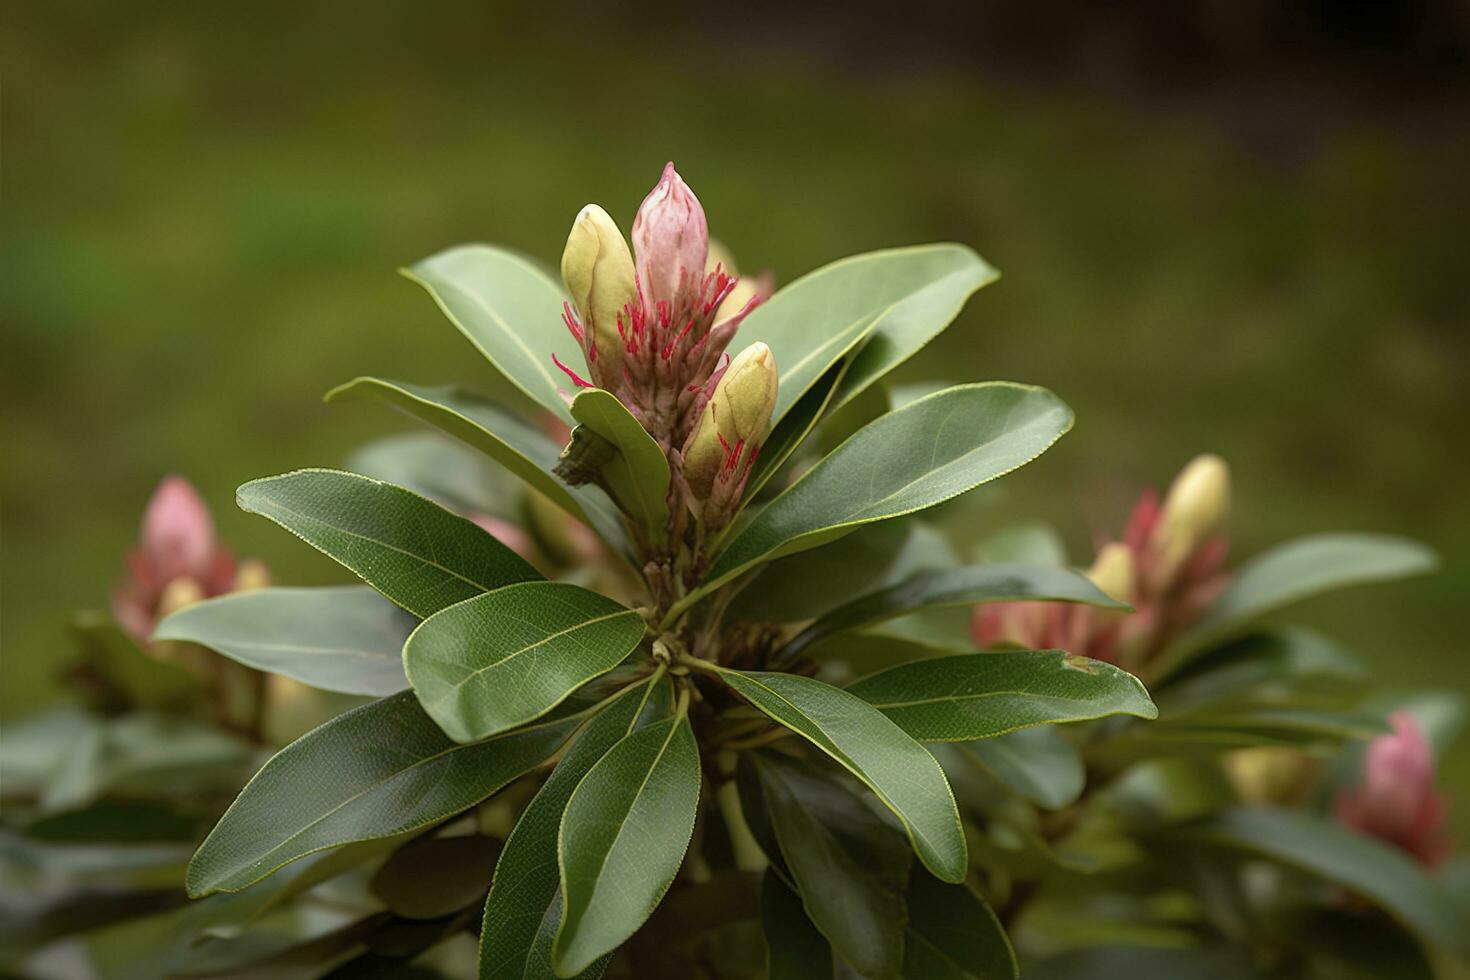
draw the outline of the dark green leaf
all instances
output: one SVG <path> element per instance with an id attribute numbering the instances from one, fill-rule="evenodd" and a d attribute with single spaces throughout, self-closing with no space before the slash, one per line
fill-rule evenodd
<path id="1" fill-rule="evenodd" d="M 469 745 L 454 744 L 424 712 L 411 692 L 404 692 L 341 714 L 280 751 L 251 779 L 191 860 L 186 883 L 191 896 L 242 889 L 297 858 L 337 845 L 399 834 L 425 826 L 477 804 L 514 778 L 536 767 L 556 752 L 579 723 L 576 717 L 563 718 Z"/>
<path id="2" fill-rule="evenodd" d="M 968 886 L 939 882 L 918 867 L 911 874 L 906 897 L 909 909 L 909 926 L 905 938 L 904 975 L 909 980 L 989 980 L 1020 977 L 1019 967 L 1005 931 L 992 909 Z"/>
<path id="3" fill-rule="evenodd" d="M 389 599 L 422 619 L 456 602 L 508 584 L 542 578 L 532 566 L 480 527 L 405 489 L 347 472 L 317 469 L 299 471 L 243 484 L 236 493 L 240 508 L 269 518 L 358 574 Z"/>
<path id="4" fill-rule="evenodd" d="M 822 980 L 833 977 L 834 968 L 831 947 L 808 918 L 800 900 L 774 871 L 768 870 L 763 878 L 761 904 L 762 929 L 766 943 L 768 980 Z"/>
<path id="5" fill-rule="evenodd" d="M 415 621 L 371 589 L 357 586 L 314 588 L 267 588 L 227 595 L 189 606 L 166 618 L 155 630 L 154 640 L 178 640 L 199 643 L 252 668 L 286 676 L 324 690 L 374 696 L 390 695 L 407 687 L 400 651 Z"/>
<path id="6" fill-rule="evenodd" d="M 985 738 L 1033 725 L 1053 722 L 1086 720 L 1120 713 L 1151 719 L 1158 714 L 1141 682 L 1129 673 L 1106 663 L 1051 650 L 960 654 L 902 664 L 857 681 L 847 691 L 877 707 L 913 737 L 926 741 L 963 741 Z"/>
<path id="7" fill-rule="evenodd" d="M 411 919 L 435 919 L 449 915 L 478 901 L 489 885 L 500 848 L 499 842 L 491 838 L 474 834 L 461 836 L 421 837 L 400 847 L 374 874 L 371 885 L 373 893 L 396 915 Z"/>
<path id="8" fill-rule="evenodd" d="M 668 505 L 670 470 L 665 453 L 622 403 L 610 392 L 596 388 L 583 390 L 572 403 L 571 413 L 578 422 L 606 440 L 616 448 L 616 455 L 602 468 L 601 476 L 622 508 L 658 542 L 665 536 L 669 516 Z"/>
<path id="9" fill-rule="evenodd" d="M 780 673 L 735 671 L 725 668 L 711 667 L 729 686 L 769 717 L 816 745 L 873 790 L 880 801 L 898 817 L 922 861 L 937 875 L 949 881 L 962 881 L 967 863 L 965 843 L 954 798 L 940 766 L 929 752 L 878 711 L 847 692 L 808 677 Z"/>
<path id="10" fill-rule="evenodd" d="M 646 628 L 641 616 L 610 599 L 568 583 L 523 582 L 476 596 L 437 612 L 417 627 L 402 649 L 407 676 L 426 712 L 456 741 L 469 742 L 505 731 L 544 715 L 584 683 L 611 670 L 637 646 Z"/>
<path id="11" fill-rule="evenodd" d="M 553 963 L 559 976 L 577 975 L 623 943 L 652 914 L 679 870 L 693 830 L 700 789 L 699 750 L 686 716 L 680 716 L 648 725 L 619 741 L 587 773 L 569 798 L 561 824 L 558 845 L 563 913 L 553 946 Z"/>

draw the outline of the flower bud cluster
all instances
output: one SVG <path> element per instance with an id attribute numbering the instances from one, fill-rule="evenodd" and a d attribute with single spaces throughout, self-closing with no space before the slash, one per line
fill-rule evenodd
<path id="1" fill-rule="evenodd" d="M 1338 821 L 1359 832 L 1397 846 L 1430 868 L 1440 866 L 1452 850 L 1446 833 L 1447 799 L 1435 791 L 1435 764 L 1432 747 L 1414 715 L 1400 711 L 1389 716 L 1393 732 L 1372 739 L 1364 756 L 1362 784 L 1340 795 L 1335 803 Z"/>

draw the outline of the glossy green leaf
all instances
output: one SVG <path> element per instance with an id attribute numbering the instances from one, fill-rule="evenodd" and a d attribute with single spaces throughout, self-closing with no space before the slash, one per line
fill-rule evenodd
<path id="1" fill-rule="evenodd" d="M 571 413 L 577 421 L 613 445 L 618 453 L 603 467 L 601 476 L 622 508 L 657 541 L 665 536 L 669 517 L 668 502 L 670 471 L 665 453 L 622 403 L 608 391 L 595 388 L 584 390 L 577 395 L 571 406 Z"/>
<path id="2" fill-rule="evenodd" d="M 822 980 L 835 977 L 831 946 L 807 916 L 800 899 L 774 870 L 770 868 L 762 878 L 761 919 L 767 954 L 767 980 Z"/>
<path id="3" fill-rule="evenodd" d="M 153 640 L 175 640 L 199 643 L 252 668 L 286 676 L 318 689 L 381 697 L 407 688 L 400 651 L 416 621 L 371 589 L 358 586 L 317 588 L 267 588 L 226 595 L 189 606 L 166 618 L 155 630 Z"/>
<path id="4" fill-rule="evenodd" d="M 909 923 L 904 944 L 904 976 L 910 980 L 1014 980 L 1020 976 L 1019 966 L 1005 930 L 988 904 L 965 884 L 945 884 L 936 880 L 918 867 L 911 874 L 906 896 L 909 912 Z"/>
<path id="5" fill-rule="evenodd" d="M 1050 392 L 1034 387 L 996 382 L 950 388 L 889 414 L 866 426 L 759 512 L 716 559 L 704 588 L 693 596 L 713 589 L 758 563 L 815 547 L 868 523 L 902 516 L 940 503 L 1021 466 L 1041 454 L 1072 426 L 1072 412 Z"/>
<path id="6" fill-rule="evenodd" d="M 903 965 L 905 924 L 908 916 L 903 897 L 913 856 L 900 831 L 883 820 L 859 797 L 831 775 L 805 762 L 774 753 L 757 756 L 754 766 L 784 862 L 796 884 L 807 916 L 830 941 L 834 950 L 863 977 L 897 978 Z"/>
<path id="7" fill-rule="evenodd" d="M 573 976 L 619 946 L 637 930 L 657 906 L 679 870 L 692 834 L 700 790 L 699 750 L 687 717 L 682 715 L 638 729 L 614 745 L 584 776 L 568 800 L 557 841 L 564 914 L 552 948 L 557 975 Z"/>
<path id="8" fill-rule="evenodd" d="M 577 717 L 562 718 L 467 746 L 450 741 L 407 691 L 341 714 L 279 751 L 249 782 L 192 858 L 185 883 L 191 896 L 239 890 L 300 857 L 346 843 L 396 835 L 428 825 L 470 807 L 553 755 L 577 726 Z"/>
<path id="9" fill-rule="evenodd" d="M 538 571 L 479 526 L 405 489 L 342 471 L 311 469 L 248 482 L 236 491 L 240 508 L 269 518 L 350 569 L 385 596 L 421 619 L 466 598 L 512 583 L 541 579 Z"/>
<path id="10" fill-rule="evenodd" d="M 425 430 L 400 433 L 375 439 L 358 447 L 347 456 L 343 469 L 411 490 L 461 514 L 484 514 L 511 520 L 519 516 L 523 493 L 519 481 L 498 462 L 446 433 Z M 334 400 L 335 392 L 356 388 L 360 379 L 328 393 L 327 400 Z"/>
<path id="11" fill-rule="evenodd" d="M 930 607 L 1002 601 L 1037 600 L 1083 603 L 1103 608 L 1126 610 L 1130 607 L 1107 596 L 1083 574 L 1069 569 L 1019 565 L 986 565 L 920 572 L 901 582 L 857 598 L 827 613 L 792 639 L 781 653 L 781 662 L 792 662 L 805 648 L 826 637 L 845 631 L 855 630 Z"/>
<path id="12" fill-rule="evenodd" d="M 966 868 L 966 847 L 954 798 L 941 768 L 930 753 L 883 714 L 847 692 L 806 676 L 766 672 L 744 672 L 709 666 L 738 694 L 778 723 L 807 739 L 862 781 L 898 817 L 923 863 L 938 876 L 949 881 L 962 881 Z"/>
<path id="13" fill-rule="evenodd" d="M 742 326 L 743 335 L 760 338 L 770 346 L 781 375 L 773 423 L 777 423 L 832 364 L 877 331 L 883 343 L 869 358 L 857 358 L 866 380 L 843 386 L 851 396 L 916 351 L 954 318 L 965 300 L 991 273 L 971 250 L 954 244 L 936 244 L 863 253 L 838 260 L 797 279 L 751 313 Z"/>
<path id="14" fill-rule="evenodd" d="M 479 956 L 479 980 L 522 980 L 553 976 L 550 959 L 551 943 L 560 922 L 561 899 L 557 857 L 557 840 L 561 819 L 573 791 L 593 765 L 623 738 L 652 722 L 666 718 L 672 709 L 672 686 L 665 676 L 632 686 L 600 712 L 579 733 L 540 790 L 523 811 L 501 853 L 484 911 Z"/>
<path id="15" fill-rule="evenodd" d="M 576 688 L 612 669 L 636 647 L 646 626 L 639 613 L 596 593 L 568 583 L 525 582 L 480 594 L 434 614 L 413 630 L 402 650 L 407 677 L 425 710 L 456 741 L 469 742 L 502 732 L 539 717 L 566 699 Z"/>
<path id="16" fill-rule="evenodd" d="M 902 664 L 862 679 L 847 687 L 848 692 L 878 708 L 912 737 L 927 741 L 962 741 L 985 738 L 1038 724 L 1092 719 L 1121 713 L 1151 719 L 1158 713 L 1142 683 L 1126 671 L 1106 663 L 1051 650 L 960 654 Z"/>
<path id="17" fill-rule="evenodd" d="M 616 507 L 601 488 L 593 486 L 569 487 L 553 474 L 561 449 L 545 432 L 489 400 L 454 387 L 427 387 L 372 378 L 359 378 L 328 392 L 327 401 L 375 398 L 445 432 L 489 456 L 573 516 L 586 522 L 616 549 L 626 547 Z"/>
<path id="18" fill-rule="evenodd" d="M 1054 726 L 1044 725 L 1015 731 L 994 737 L 955 744 L 955 748 L 967 756 L 1000 782 L 1023 798 L 1041 807 L 1054 810 L 1067 806 L 1079 797 L 1085 785 L 1085 769 L 1081 754 Z"/>
<path id="19" fill-rule="evenodd" d="M 1201 621 L 1163 653 L 1159 676 L 1175 671 L 1199 651 L 1237 635 L 1265 615 L 1286 606 L 1323 593 L 1355 585 L 1396 579 L 1430 572 L 1438 565 L 1432 550 L 1409 539 L 1377 534 L 1339 533 L 1308 536 L 1275 547 L 1242 565 L 1225 591 Z"/>
<path id="20" fill-rule="evenodd" d="M 1410 858 L 1389 845 L 1355 833 L 1334 822 L 1303 812 L 1263 808 L 1241 808 L 1226 811 L 1181 832 L 1188 840 L 1240 850 L 1306 871 L 1332 882 L 1377 905 L 1426 942 L 1465 956 L 1470 951 L 1464 928 L 1452 902 L 1439 883 Z"/>
<path id="21" fill-rule="evenodd" d="M 426 259 L 402 273 L 425 289 L 448 318 L 509 381 L 559 418 L 570 421 L 567 405 L 558 392 L 570 383 L 552 363 L 553 353 L 571 367 L 580 364 L 583 355 L 561 319 L 566 296 L 559 283 L 533 262 L 508 250 L 477 244 L 454 247 Z"/>

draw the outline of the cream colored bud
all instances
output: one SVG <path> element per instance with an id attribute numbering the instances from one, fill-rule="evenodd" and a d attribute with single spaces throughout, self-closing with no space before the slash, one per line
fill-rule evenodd
<path id="1" fill-rule="evenodd" d="M 776 399 L 778 379 L 774 357 L 766 344 L 758 342 L 746 348 L 734 358 L 717 384 L 684 450 L 684 475 L 694 496 L 700 500 L 708 499 L 716 477 L 727 464 L 743 465 L 767 435 Z"/>
<path id="2" fill-rule="evenodd" d="M 1310 794 L 1318 766 L 1314 759 L 1299 749 L 1282 746 L 1259 746 L 1236 750 L 1225 755 L 1222 760 L 1231 784 L 1242 801 L 1255 806 L 1283 806 L 1299 804 Z"/>
<path id="3" fill-rule="evenodd" d="M 1163 505 L 1155 535 L 1162 552 L 1162 564 L 1168 575 L 1178 569 L 1201 544 L 1222 529 L 1228 515 L 1230 500 L 1230 481 L 1228 465 L 1216 454 L 1201 454 L 1188 463 L 1171 485 Z"/>
<path id="4" fill-rule="evenodd" d="M 1111 598 L 1124 603 L 1131 602 L 1135 589 L 1135 564 L 1131 550 L 1123 542 L 1110 542 L 1101 548 L 1087 575 L 1097 587 Z"/>
<path id="5" fill-rule="evenodd" d="M 203 600 L 206 596 L 201 586 L 193 579 L 187 576 L 181 576 L 170 581 L 163 591 L 158 604 L 157 615 L 160 620 L 176 612 Z"/>
<path id="6" fill-rule="evenodd" d="M 589 204 L 578 214 L 568 238 L 561 262 L 563 280 L 581 317 L 584 329 L 594 338 L 598 359 L 607 358 L 603 373 L 609 373 L 611 366 L 622 362 L 623 348 L 618 332 L 618 319 L 626 305 L 636 300 L 636 287 L 632 254 L 615 222 L 599 205 Z"/>
<path id="7" fill-rule="evenodd" d="M 256 559 L 248 559 L 241 562 L 237 569 L 232 585 L 232 591 L 237 592 L 248 591 L 268 587 L 271 583 L 271 577 L 267 566 L 262 562 Z"/>

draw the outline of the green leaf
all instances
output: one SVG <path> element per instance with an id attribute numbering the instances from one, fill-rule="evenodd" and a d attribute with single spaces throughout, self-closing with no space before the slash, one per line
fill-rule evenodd
<path id="1" fill-rule="evenodd" d="M 540 429 L 486 399 L 454 387 L 427 387 L 372 378 L 359 378 L 328 392 L 326 401 L 375 398 L 445 432 L 488 455 L 577 519 L 584 521 L 617 550 L 627 547 L 616 507 L 601 488 L 593 486 L 569 487 L 553 474 L 562 448 Z"/>
<path id="2" fill-rule="evenodd" d="M 145 652 L 134 637 L 122 629 L 110 614 L 89 610 L 77 612 L 73 623 L 82 666 L 93 675 L 93 697 L 103 702 L 106 709 L 113 711 L 129 709 L 157 710 L 172 713 L 187 711 L 199 703 L 203 696 L 200 678 L 179 663 L 160 659 Z"/>
<path id="3" fill-rule="evenodd" d="M 558 857 L 564 902 L 562 919 L 555 937 L 552 960 L 558 976 L 574 976 L 626 941 L 656 908 L 677 873 L 692 835 L 700 791 L 700 753 L 687 717 L 682 715 L 637 730 L 617 743 L 586 774 L 571 795 L 562 818 L 558 842 Z"/>
<path id="4" fill-rule="evenodd" d="M 1298 693 L 1316 698 L 1325 692 L 1354 688 L 1367 678 L 1366 668 L 1354 654 L 1325 636 L 1304 628 L 1295 627 L 1259 634 L 1205 651 L 1156 691 L 1156 700 L 1165 718 L 1213 704 L 1237 704 L 1253 701 L 1276 700 Z"/>
<path id="5" fill-rule="evenodd" d="M 422 286 L 456 327 L 513 384 L 559 418 L 570 421 L 568 409 L 558 390 L 568 383 L 553 364 L 553 353 L 568 365 L 578 365 L 583 355 L 561 320 L 565 295 L 560 284 L 527 259 L 507 250 L 484 245 L 464 245 L 438 253 L 402 272 L 406 277 Z"/>
<path id="6" fill-rule="evenodd" d="M 343 469 L 411 490 L 461 514 L 477 513 L 509 519 L 519 518 L 523 493 L 520 484 L 503 466 L 458 440 L 438 431 L 414 431 L 378 438 L 362 445 L 348 455 Z M 337 392 L 356 388 L 363 378 L 328 393 L 327 400 L 333 400 Z"/>
<path id="7" fill-rule="evenodd" d="M 996 382 L 950 388 L 889 414 L 866 426 L 758 513 L 717 558 L 702 589 L 691 594 L 685 605 L 758 563 L 815 547 L 868 523 L 902 516 L 940 503 L 1021 466 L 1041 454 L 1072 425 L 1071 411 L 1051 393 L 1035 387 Z"/>
<path id="8" fill-rule="evenodd" d="M 772 420 L 776 425 L 828 368 L 872 334 L 881 346 L 866 358 L 859 354 L 856 365 L 863 377 L 843 386 L 844 401 L 919 349 L 955 317 L 967 297 L 993 274 L 970 249 L 954 244 L 937 244 L 864 253 L 835 261 L 796 280 L 750 314 L 742 328 L 746 335 L 764 340 L 772 349 L 780 375 L 777 402 Z"/>
<path id="9" fill-rule="evenodd" d="M 743 497 L 745 504 L 755 500 L 760 491 L 807 438 L 824 414 L 849 363 L 843 360 L 829 368 L 790 409 L 759 447 L 759 455 L 745 488 Z"/>
<path id="10" fill-rule="evenodd" d="M 1056 530 L 1047 524 L 1033 522 L 1014 525 L 1002 529 L 977 543 L 971 552 L 973 563 L 980 564 L 1011 563 L 1057 567 L 1068 564 L 1065 546 Z"/>
<path id="11" fill-rule="evenodd" d="M 965 741 L 993 736 L 1038 724 L 1092 719 L 1121 713 L 1152 719 L 1158 713 L 1142 683 L 1126 671 L 1109 664 L 1053 650 L 959 654 L 901 664 L 855 682 L 846 691 L 881 710 L 912 737 L 927 741 Z"/>
<path id="12" fill-rule="evenodd" d="M 1003 735 L 967 742 L 956 743 L 955 747 L 1007 787 L 1023 798 L 1043 808 L 1054 810 L 1067 806 L 1079 797 L 1085 785 L 1085 769 L 1081 754 L 1054 726 L 1046 725 L 1018 730 Z"/>
<path id="13" fill-rule="evenodd" d="M 762 712 L 822 750 L 874 791 L 880 801 L 898 817 L 921 860 L 935 874 L 948 881 L 962 881 L 967 867 L 966 847 L 953 794 L 940 767 L 931 754 L 883 714 L 847 692 L 806 676 L 766 672 L 743 672 L 711 665 L 701 667 L 717 673 L 729 686 Z"/>
<path id="14" fill-rule="evenodd" d="M 244 483 L 236 493 L 240 508 L 269 518 L 351 570 L 395 603 L 422 619 L 463 599 L 512 583 L 541 579 L 538 571 L 479 526 L 405 489 L 342 471 L 310 469 Z"/>
<path id="15" fill-rule="evenodd" d="M 583 390 L 572 403 L 571 413 L 577 421 L 613 445 L 618 453 L 604 467 L 601 475 L 623 509 L 657 541 L 665 536 L 669 517 L 668 504 L 670 469 L 664 452 L 622 403 L 610 392 L 595 388 Z"/>
<path id="16" fill-rule="evenodd" d="M 501 853 L 485 907 L 479 952 L 479 980 L 519 980 L 553 976 L 550 959 L 551 942 L 560 923 L 561 898 L 557 856 L 557 836 L 566 804 L 585 774 L 620 740 L 652 722 L 666 718 L 673 707 L 672 684 L 662 675 L 628 688 L 586 724 L 518 820 Z"/>
<path id="17" fill-rule="evenodd" d="M 892 619 L 924 608 L 1001 601 L 1038 600 L 1083 603 L 1107 609 L 1126 610 L 1132 608 L 1107 596 L 1083 574 L 1069 569 L 1019 565 L 986 565 L 920 572 L 897 584 L 857 598 L 826 614 L 793 638 L 782 651 L 778 663 L 792 663 L 806 647 L 826 637 Z"/>
<path id="18" fill-rule="evenodd" d="M 371 890 L 393 914 L 406 918 L 420 920 L 442 918 L 477 902 L 488 887 L 500 848 L 499 842 L 487 836 L 472 834 L 456 836 L 424 836 L 409 842 L 393 853 L 374 875 L 371 882 Z"/>
<path id="19" fill-rule="evenodd" d="M 543 715 L 588 681 L 611 670 L 637 646 L 646 628 L 640 614 L 596 593 L 568 583 L 525 582 L 478 595 L 434 614 L 413 630 L 402 650 L 407 677 L 425 710 L 455 741 L 468 742 L 506 731 Z"/>
<path id="20" fill-rule="evenodd" d="M 866 802 L 829 775 L 807 763 L 771 752 L 754 759 L 771 823 L 786 865 L 795 881 L 807 916 L 830 941 L 834 950 L 863 977 L 898 977 L 903 963 L 904 931 L 908 915 L 903 897 L 913 857 L 901 834 L 868 809 Z"/>
<path id="21" fill-rule="evenodd" d="M 278 752 L 249 782 L 192 858 L 185 883 L 191 896 L 239 890 L 300 857 L 346 843 L 391 836 L 424 827 L 480 802 L 510 781 L 541 764 L 558 750 L 579 723 L 575 716 L 559 719 L 470 745 L 452 743 L 422 709 L 409 691 L 343 713 Z"/>
<path id="22" fill-rule="evenodd" d="M 1311 535 L 1277 546 L 1242 565 L 1224 594 L 1216 601 L 1204 618 L 1163 653 L 1158 676 L 1172 673 L 1201 650 L 1238 635 L 1268 613 L 1322 593 L 1359 584 L 1386 581 L 1431 572 L 1438 564 L 1432 551 L 1417 542 L 1393 536 L 1353 533 Z"/>
<path id="23" fill-rule="evenodd" d="M 358 586 L 316 588 L 268 588 L 226 595 L 189 606 L 167 617 L 154 631 L 153 639 L 199 643 L 252 668 L 286 676 L 324 690 L 372 696 L 390 695 L 407 687 L 400 651 L 415 621 L 371 589 Z"/>
<path id="24" fill-rule="evenodd" d="M 768 869 L 763 877 L 761 900 L 761 923 L 767 951 L 767 980 L 819 980 L 835 976 L 831 947 L 807 916 L 800 899 L 781 879 L 773 869 Z"/>
<path id="25" fill-rule="evenodd" d="M 912 980 L 993 980 L 1020 977 L 1019 967 L 1005 930 L 988 904 L 965 884 L 944 884 L 916 867 L 911 874 L 906 899 L 910 912 L 904 947 L 904 976 Z"/>
<path id="26" fill-rule="evenodd" d="M 1190 841 L 1221 846 L 1261 856 L 1326 879 L 1379 906 L 1425 942 L 1464 955 L 1470 951 L 1463 926 L 1451 900 L 1437 881 L 1406 855 L 1384 843 L 1360 835 L 1326 819 L 1300 812 L 1265 808 L 1237 808 L 1180 831 Z"/>

